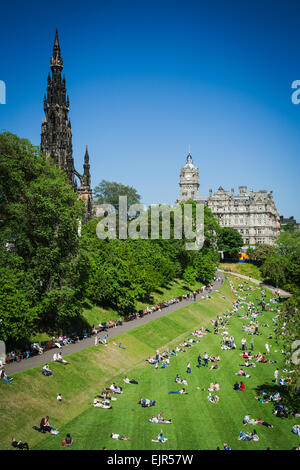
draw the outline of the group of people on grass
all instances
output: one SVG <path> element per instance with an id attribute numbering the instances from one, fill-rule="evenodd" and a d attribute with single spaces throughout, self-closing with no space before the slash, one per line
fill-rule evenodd
<path id="1" fill-rule="evenodd" d="M 170 365 L 170 358 L 184 352 L 195 343 L 199 343 L 201 338 L 211 332 L 207 328 L 200 328 L 191 333 L 192 337 L 180 343 L 177 347 L 162 353 L 157 349 L 155 355 L 146 360 L 157 367 L 159 363 L 162 368 Z M 247 340 L 242 337 L 241 344 L 242 356 L 245 360 L 237 374 L 247 378 L 252 377 L 244 372 L 243 367 L 256 367 L 255 363 L 250 361 L 255 360 L 256 363 L 273 363 L 277 361 L 263 360 L 266 358 L 260 353 L 253 355 L 247 348 Z M 94 396 L 93 407 L 112 409 L 111 401 L 116 399 L 115 395 L 123 393 L 122 388 L 113 383 L 108 389 L 104 388 L 101 395 Z M 220 316 L 213 322 L 215 334 L 219 334 L 219 330 L 226 330 L 230 327 L 228 319 L 234 314 L 238 315 L 240 298 L 238 297 L 231 312 L 224 313 L 224 319 Z M 209 367 L 209 362 L 213 363 L 210 369 L 217 369 L 220 356 L 211 356 L 206 352 L 198 355 L 198 367 Z M 220 391 L 220 384 L 211 382 L 208 389 L 208 401 L 212 403 L 218 403 L 220 398 L 214 393 Z M 33 427 L 40 432 L 49 432 L 53 434 L 58 434 L 58 430 L 49 425 L 49 417 L 42 418 L 39 428 Z M 264 404 L 271 401 L 278 402 L 282 399 L 278 392 L 273 395 L 267 395 L 264 391 L 255 398 Z M 271 429 L 272 425 L 261 419 L 253 419 L 249 413 L 243 420 L 243 426 L 260 424 Z M 251 432 L 239 431 L 238 440 L 253 441 L 260 440 L 255 429 Z M 233 336 L 222 337 L 221 349 L 237 349 Z M 151 423 L 172 424 L 172 419 L 163 419 L 161 411 L 157 417 L 153 415 L 147 420 Z M 292 382 L 292 378 L 278 378 L 279 372 L 276 368 L 275 382 L 281 385 L 287 385 Z M 259 308 L 250 303 L 246 316 L 260 316 Z M 145 407 L 155 406 L 155 400 L 141 397 L 138 403 Z M 28 449 L 28 443 L 18 442 L 13 438 L 12 445 L 16 448 Z M 245 391 L 245 386 L 243 382 L 236 382 L 232 388 L 236 391 Z M 111 438 L 119 440 L 129 440 L 130 438 L 121 434 L 111 433 Z M 152 442 L 167 442 L 162 430 Z M 53 360 L 64 364 L 68 364 L 59 353 L 53 355 Z M 69 433 L 61 445 L 66 446 L 72 445 L 73 441 Z M 187 386 L 187 381 L 176 374 L 175 383 Z M 184 387 L 179 390 L 169 391 L 168 394 L 188 394 Z M 47 363 L 42 370 L 44 375 L 51 376 L 52 372 Z M 291 430 L 300 437 L 300 425 L 295 424 Z M 136 380 L 125 377 L 124 382 L 130 384 L 139 384 Z M 254 328 L 249 329 L 251 334 L 257 334 L 258 328 L 258 322 Z M 277 409 L 278 414 L 286 412 L 285 407 L 280 405 Z M 191 373 L 191 363 L 187 363 L 186 373 Z M 266 355 L 270 354 L 270 347 L 266 342 Z M 10 380 L 12 379 L 1 372 L 1 378 Z M 230 447 L 226 442 L 223 449 L 230 451 Z M 247 290 L 243 284 L 240 289 L 247 294 Z M 253 343 L 251 339 L 250 346 L 253 352 Z M 61 393 L 56 400 L 61 401 Z M 244 326 L 242 331 L 248 331 Z"/>

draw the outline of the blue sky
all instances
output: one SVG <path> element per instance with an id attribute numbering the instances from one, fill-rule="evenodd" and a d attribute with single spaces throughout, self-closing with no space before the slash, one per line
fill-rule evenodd
<path id="1" fill-rule="evenodd" d="M 300 78 L 300 2 L 296 0 L 178 0 L 168 1 L 66 0 L 46 2 L 38 0 L 16 0 L 1 5 L 0 56 L 0 79 L 5 81 L 7 89 L 7 103 L 0 106 L 0 128 L 29 139 L 39 146 L 44 94 L 56 27 L 58 31 L 70 104 L 75 166 L 81 172 L 86 143 L 89 149 L 93 186 L 104 179 L 134 186 L 141 195 L 144 203 L 173 203 L 179 195 L 179 171 L 185 160 L 189 143 L 194 161 L 199 167 L 201 196 L 207 195 L 209 188 L 216 190 L 221 184 L 226 190 L 244 185 L 255 190 L 272 188 L 279 213 L 287 216 L 294 215 L 300 222 L 300 213 L 298 192 L 300 168 L 300 106 L 291 102 L 291 83 Z"/>

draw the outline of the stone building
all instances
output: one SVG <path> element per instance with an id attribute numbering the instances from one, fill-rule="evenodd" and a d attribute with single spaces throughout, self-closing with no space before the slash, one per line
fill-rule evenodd
<path id="1" fill-rule="evenodd" d="M 90 173 L 89 156 L 87 148 L 84 159 L 84 171 L 83 175 L 77 172 L 74 166 L 71 125 L 68 115 L 69 111 L 69 98 L 66 94 L 66 83 L 65 76 L 62 77 L 63 61 L 61 55 L 57 29 L 56 31 L 53 52 L 50 62 L 52 76 L 48 73 L 47 88 L 47 94 L 44 98 L 44 108 L 45 116 L 42 121 L 41 138 L 41 151 L 48 157 L 52 158 L 59 168 L 66 172 L 68 182 L 78 194 L 78 198 L 85 202 L 85 220 L 89 220 L 92 216 L 92 192 L 90 184 Z M 77 184 L 76 177 L 79 181 L 79 189 Z"/>
<path id="2" fill-rule="evenodd" d="M 234 188 L 230 191 L 224 190 L 221 186 L 214 194 L 210 188 L 208 197 L 199 197 L 199 180 L 198 167 L 194 167 L 190 152 L 187 157 L 186 164 L 181 170 L 180 175 L 180 199 L 176 202 L 184 202 L 188 200 L 192 200 L 206 204 L 218 219 L 221 227 L 231 227 L 237 230 L 242 236 L 245 245 L 255 245 L 263 243 L 272 245 L 279 234 L 280 228 L 280 218 L 274 202 L 272 189 L 269 193 L 265 190 L 261 190 L 255 193 L 251 188 L 248 192 L 246 186 L 240 186 L 238 194 L 234 194 Z"/>
<path id="3" fill-rule="evenodd" d="M 180 177 L 180 198 L 178 202 L 184 202 L 189 200 L 193 200 L 197 201 L 199 199 L 199 195 L 198 190 L 200 185 L 199 182 L 199 172 L 198 167 L 193 166 L 193 160 L 190 151 L 187 156 L 185 166 L 181 168 Z"/>
<path id="4" fill-rule="evenodd" d="M 269 193 L 265 190 L 261 190 L 255 193 L 251 188 L 248 192 L 246 186 L 240 186 L 238 194 L 234 194 L 234 189 L 227 191 L 220 187 L 213 195 L 211 188 L 208 197 L 205 201 L 207 205 L 219 220 L 220 226 L 234 228 L 242 235 L 245 245 L 256 245 L 262 243 L 272 245 L 279 234 L 280 226 L 279 219 L 279 215 L 274 202 L 272 189 Z"/>

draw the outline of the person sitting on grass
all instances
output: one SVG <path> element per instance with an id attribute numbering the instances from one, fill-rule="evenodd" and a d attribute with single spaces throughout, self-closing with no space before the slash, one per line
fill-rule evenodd
<path id="1" fill-rule="evenodd" d="M 63 445 L 61 446 L 72 446 L 73 442 L 72 438 L 71 438 L 70 434 L 66 434 L 66 436 L 64 440 L 63 440 L 61 444 Z"/>
<path id="2" fill-rule="evenodd" d="M 48 364 L 45 364 L 42 369 L 42 374 L 46 376 L 51 376 L 53 375 L 51 370 L 50 369 Z"/>
<path id="3" fill-rule="evenodd" d="M 152 439 L 152 442 L 159 442 L 163 443 L 168 440 L 168 439 L 164 437 L 162 430 L 161 430 L 157 437 L 157 439 L 155 440 Z"/>
<path id="4" fill-rule="evenodd" d="M 155 406 L 155 400 L 145 399 L 147 398 L 141 398 L 139 402 L 138 403 L 139 405 L 140 403 L 142 407 L 146 407 Z"/>
<path id="5" fill-rule="evenodd" d="M 123 387 L 117 386 L 114 382 L 109 388 L 110 391 L 115 394 L 121 394 L 123 393 L 122 388 Z"/>
<path id="6" fill-rule="evenodd" d="M 13 377 L 11 377 L 7 376 L 7 375 L 4 370 L 3 368 L 0 373 L 0 378 L 8 383 L 12 383 Z"/>
<path id="7" fill-rule="evenodd" d="M 54 353 L 53 357 L 53 361 L 62 363 L 63 364 L 69 364 L 69 362 L 68 362 L 62 358 L 62 357 L 61 353 Z"/>
<path id="8" fill-rule="evenodd" d="M 110 437 L 117 440 L 130 440 L 130 438 L 120 434 L 113 433 L 112 432 Z"/>
<path id="9" fill-rule="evenodd" d="M 292 431 L 293 433 L 298 435 L 299 437 L 300 435 L 300 425 L 298 424 L 294 424 L 292 428 Z"/>
<path id="10" fill-rule="evenodd" d="M 210 383 L 210 387 L 209 385 L 208 391 L 212 392 L 213 391 L 219 391 L 220 389 L 220 385 L 218 383 L 214 384 L 215 383 Z"/>
<path id="11" fill-rule="evenodd" d="M 12 436 L 12 443 L 11 445 L 15 448 L 21 450 L 29 450 L 29 447 L 27 442 L 23 443 L 21 441 L 17 441 L 14 436 L 13 438 Z"/>
<path id="12" fill-rule="evenodd" d="M 249 378 L 251 377 L 250 375 L 245 373 L 242 368 L 241 368 L 236 375 L 241 376 L 246 376 L 244 377 Z"/>
<path id="13" fill-rule="evenodd" d="M 109 400 L 98 400 L 99 397 L 97 395 L 94 399 L 93 404 L 94 407 L 98 407 L 106 409 L 112 409 L 112 406 L 108 403 L 110 403 Z"/>
<path id="14" fill-rule="evenodd" d="M 57 429 L 50 425 L 49 420 L 49 416 L 46 416 L 44 423 L 45 426 L 50 427 L 51 431 L 49 431 L 53 434 L 58 434 L 59 432 Z"/>
<path id="15" fill-rule="evenodd" d="M 46 425 L 46 419 L 44 418 L 42 418 L 40 424 L 40 429 L 39 427 L 40 432 L 44 433 L 49 432 L 51 432 L 51 427 L 48 425 Z"/>

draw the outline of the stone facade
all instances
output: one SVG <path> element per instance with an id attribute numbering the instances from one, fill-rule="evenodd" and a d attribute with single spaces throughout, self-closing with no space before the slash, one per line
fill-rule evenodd
<path id="1" fill-rule="evenodd" d="M 199 183 L 199 172 L 198 167 L 193 166 L 193 161 L 192 157 L 190 153 L 188 153 L 185 166 L 181 168 L 180 177 L 180 198 L 178 202 L 184 202 L 189 200 L 193 200 L 197 201 L 199 198 L 199 194 L 198 192 L 200 184 Z"/>
<path id="2" fill-rule="evenodd" d="M 63 61 L 61 55 L 57 29 L 50 64 L 52 75 L 48 74 L 47 87 L 47 94 L 44 98 L 44 108 L 45 116 L 42 121 L 41 140 L 41 150 L 47 157 L 52 158 L 59 168 L 66 172 L 68 182 L 78 194 L 78 198 L 84 200 L 86 209 L 84 220 L 89 220 L 92 216 L 92 191 L 90 185 L 90 172 L 89 157 L 87 149 L 84 160 L 84 174 L 82 175 L 75 170 L 73 157 L 71 124 L 68 116 L 69 110 L 69 98 L 66 94 L 66 81 L 64 75 L 62 79 Z M 80 183 L 80 187 L 78 189 L 76 178 L 77 177 Z"/>
<path id="3" fill-rule="evenodd" d="M 255 193 L 253 190 L 247 191 L 247 186 L 240 186 L 238 194 L 234 194 L 234 188 L 229 191 L 225 190 L 221 187 L 213 194 L 210 188 L 208 197 L 199 197 L 199 178 L 198 167 L 194 167 L 192 158 L 189 152 L 187 157 L 186 164 L 181 170 L 180 175 L 180 199 L 176 201 L 182 203 L 188 200 L 192 200 L 206 204 L 218 219 L 221 227 L 231 227 L 237 230 L 242 236 L 245 245 L 257 245 L 262 243 L 272 245 L 278 236 L 280 231 L 280 217 L 274 202 L 272 189 L 269 193 L 265 190 L 261 190 Z"/>
<path id="4" fill-rule="evenodd" d="M 245 245 L 267 244 L 272 245 L 279 234 L 280 226 L 279 219 L 279 215 L 274 202 L 272 189 L 269 193 L 265 190 L 261 190 L 257 192 L 253 192 L 253 190 L 247 191 L 247 186 L 240 186 L 238 194 L 234 194 L 234 189 L 227 191 L 220 187 L 216 193 L 212 194 L 212 190 L 209 191 L 209 197 L 204 201 L 218 219 L 221 227 L 231 227 L 235 229 L 242 235 Z"/>

